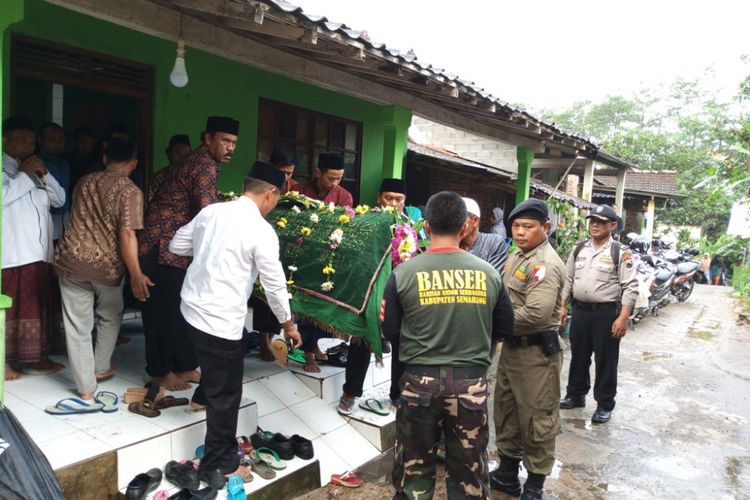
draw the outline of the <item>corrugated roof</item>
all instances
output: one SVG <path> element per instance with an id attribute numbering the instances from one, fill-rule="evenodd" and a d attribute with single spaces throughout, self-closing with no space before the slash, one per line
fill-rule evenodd
<path id="1" fill-rule="evenodd" d="M 572 196 L 558 190 L 555 190 L 553 186 L 537 181 L 531 181 L 530 186 L 531 191 L 535 193 L 544 195 L 548 198 L 551 197 L 569 204 L 580 209 L 593 209 L 596 205 L 596 204 L 574 196 Z"/>
<path id="2" fill-rule="evenodd" d="M 659 195 L 666 197 L 683 197 L 677 190 L 677 171 L 630 171 L 626 174 L 625 181 L 625 192 L 650 194 Z M 611 176 L 594 176 L 594 183 L 606 189 L 615 189 L 617 184 L 617 177 Z"/>
<path id="3" fill-rule="evenodd" d="M 325 16 L 307 13 L 300 7 L 284 0 L 205 0 L 205 5 L 199 1 L 177 0 L 149 0 L 161 4 L 170 4 L 180 12 L 215 21 L 223 29 L 228 29 L 247 37 L 260 39 L 283 50 L 294 52 L 319 63 L 335 66 L 341 70 L 399 90 L 458 114 L 465 118 L 510 134 L 558 149 L 577 152 L 620 168 L 629 168 L 629 164 L 600 150 L 599 144 L 579 134 L 564 130 L 496 97 L 472 81 L 460 77 L 446 70 L 420 61 L 412 51 L 402 51 L 371 39 L 367 32 L 353 29 L 345 24 L 331 21 Z"/>

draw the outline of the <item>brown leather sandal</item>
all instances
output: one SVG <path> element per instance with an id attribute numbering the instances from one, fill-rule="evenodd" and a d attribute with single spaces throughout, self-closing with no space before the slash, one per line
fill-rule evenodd
<path id="1" fill-rule="evenodd" d="M 162 414 L 156 407 L 153 401 L 144 399 L 143 401 L 131 403 L 128 407 L 128 411 L 150 418 L 158 417 Z"/>

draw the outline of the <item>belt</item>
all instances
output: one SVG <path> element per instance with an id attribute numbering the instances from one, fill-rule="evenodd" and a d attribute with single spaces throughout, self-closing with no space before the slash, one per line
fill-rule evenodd
<path id="1" fill-rule="evenodd" d="M 440 374 L 441 368 L 446 368 L 453 372 L 453 379 L 469 379 L 478 378 L 486 376 L 487 370 L 488 368 L 484 366 L 473 365 L 469 366 L 452 366 L 430 365 L 411 365 L 407 364 L 405 367 L 405 371 L 417 376 L 427 376 L 435 378 L 440 378 Z"/>
<path id="2" fill-rule="evenodd" d="M 619 306 L 619 302 L 603 302 L 599 303 L 589 302 L 584 302 L 573 300 L 574 307 L 580 310 L 587 311 L 597 311 L 599 310 L 615 308 Z"/>
<path id="3" fill-rule="evenodd" d="M 502 342 L 509 345 L 513 347 L 527 347 L 537 345 L 542 345 L 544 342 L 544 338 L 543 333 L 550 333 L 548 332 L 539 332 L 541 333 L 526 335 L 516 335 L 509 337 L 505 337 Z M 556 336 L 558 332 L 554 332 Z"/>

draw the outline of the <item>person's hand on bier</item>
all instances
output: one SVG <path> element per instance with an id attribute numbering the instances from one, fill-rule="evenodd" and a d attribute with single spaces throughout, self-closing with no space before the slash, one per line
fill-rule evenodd
<path id="1" fill-rule="evenodd" d="M 142 301 L 146 301 L 150 296 L 149 287 L 155 286 L 149 277 L 142 273 L 135 276 L 131 276 L 131 286 L 132 292 L 136 299 Z"/>
<path id="2" fill-rule="evenodd" d="M 618 317 L 615 321 L 612 326 L 612 336 L 619 339 L 625 336 L 627 331 L 627 326 L 628 318 Z"/>
<path id="3" fill-rule="evenodd" d="M 302 344 L 302 340 L 296 326 L 292 323 L 289 327 L 284 326 L 284 335 L 286 340 L 290 340 L 294 341 L 293 348 L 299 348 Z"/>

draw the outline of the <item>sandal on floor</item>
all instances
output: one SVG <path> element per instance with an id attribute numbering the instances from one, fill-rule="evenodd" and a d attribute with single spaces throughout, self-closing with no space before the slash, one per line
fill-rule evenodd
<path id="1" fill-rule="evenodd" d="M 165 396 L 155 401 L 155 408 L 159 410 L 177 406 L 181 406 L 188 405 L 190 401 L 188 398 L 176 398 L 170 395 L 169 396 Z"/>
<path id="2" fill-rule="evenodd" d="M 93 413 L 101 411 L 104 407 L 104 404 L 98 402 L 90 403 L 77 398 L 66 398 L 59 401 L 53 406 L 45 408 L 46 413 L 54 415 L 63 415 L 78 414 Z"/>
<path id="3" fill-rule="evenodd" d="M 144 399 L 143 401 L 131 403 L 128 407 L 128 411 L 150 418 L 161 416 L 161 412 L 155 408 L 155 403 L 150 400 Z"/>
<path id="4" fill-rule="evenodd" d="M 352 471 L 348 471 L 343 474 L 333 474 L 331 477 L 331 483 L 335 485 L 342 486 L 350 488 L 356 488 L 360 487 L 363 483 L 362 479 L 358 478 Z"/>
<path id="5" fill-rule="evenodd" d="M 227 477 L 227 486 L 226 484 L 227 492 L 226 500 L 246 500 L 246 495 L 243 482 L 249 482 L 249 481 L 245 481 L 245 478 L 238 474 L 232 474 Z M 250 474 L 250 482 L 252 480 L 252 474 Z"/>
<path id="6" fill-rule="evenodd" d="M 264 462 L 273 469 L 278 470 L 284 470 L 287 466 L 286 462 L 282 461 L 277 453 L 273 450 L 265 447 L 261 447 L 253 451 L 253 458 L 257 458 Z"/>
<path id="7" fill-rule="evenodd" d="M 363 409 L 377 414 L 382 416 L 386 416 L 390 415 L 390 410 L 385 408 L 383 404 L 379 400 L 372 398 L 368 398 L 368 399 L 360 401 L 358 406 Z"/>
<path id="8" fill-rule="evenodd" d="M 249 466 L 251 470 L 262 478 L 268 480 L 272 479 L 276 477 L 276 473 L 274 469 L 270 467 L 267 463 L 259 458 L 248 457 L 248 458 L 242 460 L 240 464 Z"/>
<path id="9" fill-rule="evenodd" d="M 353 407 L 356 400 L 347 401 L 342 398 L 341 397 L 337 405 L 337 410 L 340 415 L 345 416 L 351 416 L 353 411 Z M 342 404 L 343 406 L 345 408 L 342 408 Z"/>
<path id="10" fill-rule="evenodd" d="M 288 356 L 288 359 L 301 364 L 305 364 L 306 363 L 305 354 L 301 349 L 293 349 L 295 350 L 289 352 L 287 358 Z"/>
<path id="11" fill-rule="evenodd" d="M 247 455 L 251 453 L 253 449 L 253 446 L 250 440 L 247 436 L 238 436 L 237 439 L 238 447 L 243 451 L 243 455 Z"/>
<path id="12" fill-rule="evenodd" d="M 118 410 L 118 406 L 119 399 L 117 395 L 111 392 L 107 391 L 99 391 L 95 397 L 95 401 L 103 405 L 101 411 L 105 413 L 110 413 L 114 412 Z"/>
<path id="13" fill-rule="evenodd" d="M 288 359 L 289 349 L 288 345 L 285 340 L 279 339 L 275 339 L 271 344 L 271 350 L 277 363 L 284 368 L 288 368 Z"/>

